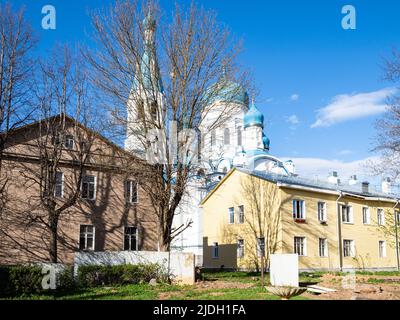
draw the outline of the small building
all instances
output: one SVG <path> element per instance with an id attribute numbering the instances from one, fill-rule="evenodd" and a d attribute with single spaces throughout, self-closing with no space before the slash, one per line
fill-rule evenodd
<path id="1" fill-rule="evenodd" d="M 370 190 L 368 183 L 341 183 L 335 174 L 326 182 L 292 176 L 233 168 L 203 200 L 201 204 L 204 216 L 203 261 L 205 268 L 254 269 L 259 269 L 262 255 L 268 268 L 268 255 L 272 253 L 298 253 L 300 270 L 335 270 L 358 269 L 385 270 L 397 269 L 399 265 L 399 256 L 397 230 L 400 225 L 400 209 L 398 199 L 385 184 L 382 193 Z"/>
<path id="2" fill-rule="evenodd" d="M 76 251 L 110 251 L 137 250 L 156 251 L 158 239 L 157 232 L 157 219 L 141 181 L 130 175 L 136 163 L 136 158 L 104 137 L 66 115 L 58 115 L 22 127 L 9 132 L 2 156 L 1 175 L 2 191 L 0 221 L 0 265 L 50 261 L 49 250 L 51 245 L 50 228 L 51 223 L 48 212 L 54 201 L 54 211 L 67 206 L 64 211 L 60 210 L 60 218 L 58 224 L 58 262 L 72 263 Z M 73 205 L 68 206 L 75 193 L 77 198 Z M 53 189 L 49 185 L 53 174 L 55 178 Z M 55 176 L 53 170 L 57 170 Z"/>

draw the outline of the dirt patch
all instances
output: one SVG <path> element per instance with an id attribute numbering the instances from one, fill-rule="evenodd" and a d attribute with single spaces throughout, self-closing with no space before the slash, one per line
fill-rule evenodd
<path id="1" fill-rule="evenodd" d="M 217 280 L 215 281 L 209 281 L 197 282 L 194 288 L 196 290 L 208 290 L 213 289 L 211 290 L 226 289 L 245 289 L 253 287 L 255 285 L 252 283 L 248 283 L 234 282 Z"/>
<path id="2" fill-rule="evenodd" d="M 308 292 L 304 293 L 303 296 L 313 299 L 326 300 L 396 300 L 400 299 L 400 277 L 396 276 L 386 276 L 364 275 L 356 275 L 356 279 L 355 284 L 351 282 L 349 278 L 326 273 L 321 279 L 317 286 L 325 287 L 337 290 L 336 292 L 325 293 L 319 295 L 315 295 Z"/>

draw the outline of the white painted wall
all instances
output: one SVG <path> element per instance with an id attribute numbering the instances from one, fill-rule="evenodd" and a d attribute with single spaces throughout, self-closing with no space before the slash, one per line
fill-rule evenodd
<path id="1" fill-rule="evenodd" d="M 298 254 L 272 254 L 270 258 L 270 282 L 272 286 L 282 286 L 299 287 L 299 273 Z"/>
<path id="2" fill-rule="evenodd" d="M 137 251 L 105 251 L 103 252 L 76 252 L 74 260 L 74 271 L 76 275 L 80 265 L 110 265 L 133 264 L 159 263 L 167 270 L 169 269 L 174 281 L 180 284 L 193 284 L 195 281 L 195 276 L 194 255 L 190 253 L 176 252 L 167 253 L 169 252 Z"/>

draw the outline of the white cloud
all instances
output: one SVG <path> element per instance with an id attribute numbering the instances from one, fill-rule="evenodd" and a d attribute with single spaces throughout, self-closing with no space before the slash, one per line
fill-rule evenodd
<path id="1" fill-rule="evenodd" d="M 297 94 L 293 94 L 290 96 L 290 100 L 292 101 L 296 101 L 301 97 Z"/>
<path id="2" fill-rule="evenodd" d="M 366 178 L 370 178 L 370 175 L 367 164 L 368 161 L 376 161 L 379 157 L 370 157 L 363 159 L 348 162 L 344 162 L 339 160 L 334 160 L 318 158 L 287 158 L 287 157 L 283 159 L 291 159 L 294 163 L 296 168 L 296 172 L 301 176 L 309 178 L 313 178 L 317 177 L 321 179 L 327 179 L 329 172 L 337 171 L 340 179 L 344 181 L 348 179 L 352 175 L 358 175 L 359 179 Z"/>
<path id="3" fill-rule="evenodd" d="M 364 93 L 343 94 L 335 96 L 332 100 L 330 104 L 318 110 L 316 121 L 311 126 L 311 128 L 322 127 L 328 127 L 337 123 L 346 121 L 348 120 L 360 118 L 381 113 L 386 111 L 387 106 L 385 101 L 387 97 L 397 92 L 397 89 L 393 88 L 387 88 L 376 91 Z"/>
<path id="4" fill-rule="evenodd" d="M 287 122 L 292 125 L 297 125 L 299 122 L 299 120 L 297 116 L 295 115 L 290 115 L 292 116 L 287 117 L 286 122 Z"/>

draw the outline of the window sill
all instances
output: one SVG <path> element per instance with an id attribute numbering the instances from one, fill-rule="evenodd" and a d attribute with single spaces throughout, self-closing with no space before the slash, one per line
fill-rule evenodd
<path id="1" fill-rule="evenodd" d="M 342 220 L 342 224 L 353 225 L 354 225 L 354 222 L 343 222 Z"/>
<path id="2" fill-rule="evenodd" d="M 294 222 L 299 223 L 306 223 L 306 219 L 296 219 L 295 217 Z"/>

